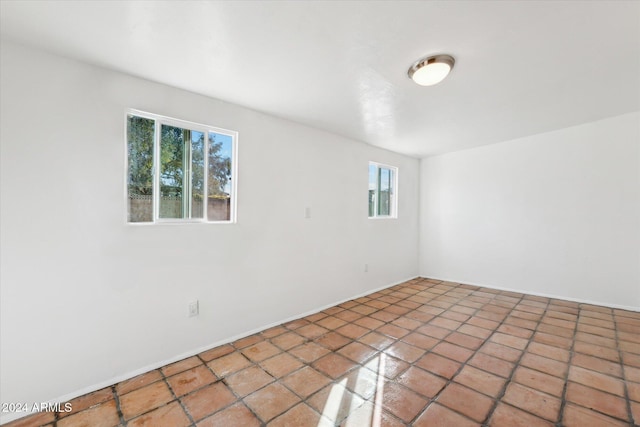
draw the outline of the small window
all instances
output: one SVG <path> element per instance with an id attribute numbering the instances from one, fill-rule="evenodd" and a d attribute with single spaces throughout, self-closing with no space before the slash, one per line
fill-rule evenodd
<path id="1" fill-rule="evenodd" d="M 235 217 L 235 207 L 234 186 L 236 133 L 216 128 L 139 112 L 130 112 L 127 116 L 127 161 L 128 223 L 186 221 L 204 222 L 232 222 Z"/>
<path id="2" fill-rule="evenodd" d="M 368 214 L 369 218 L 395 218 L 397 215 L 396 190 L 397 174 L 397 168 L 376 163 L 370 161 L 369 166 L 369 195 Z"/>

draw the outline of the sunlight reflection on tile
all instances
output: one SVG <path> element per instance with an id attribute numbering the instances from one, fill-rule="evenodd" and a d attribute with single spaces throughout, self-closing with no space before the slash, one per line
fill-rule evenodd
<path id="1" fill-rule="evenodd" d="M 378 374 L 378 378 L 375 397 L 374 404 L 374 412 L 371 427 L 380 427 L 382 406 L 384 387 L 384 377 L 385 361 L 386 355 L 382 352 L 379 357 Z"/>
<path id="2" fill-rule="evenodd" d="M 335 422 L 340 408 L 345 390 L 347 380 L 346 378 L 338 383 L 333 385 L 330 393 L 327 399 L 322 415 L 330 420 Z"/>

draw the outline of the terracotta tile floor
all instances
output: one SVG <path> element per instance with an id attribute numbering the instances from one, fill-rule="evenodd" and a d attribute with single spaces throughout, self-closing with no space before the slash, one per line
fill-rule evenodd
<path id="1" fill-rule="evenodd" d="M 8 424 L 14 426 L 261 426 L 480 426 L 626 426 L 640 423 L 640 313 L 419 278 L 345 303 L 222 346 L 71 401 L 74 413 L 43 413 Z"/>

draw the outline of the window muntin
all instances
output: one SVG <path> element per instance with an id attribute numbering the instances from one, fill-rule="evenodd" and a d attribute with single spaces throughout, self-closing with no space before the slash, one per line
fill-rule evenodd
<path id="1" fill-rule="evenodd" d="M 372 162 L 369 162 L 369 169 L 368 213 L 369 218 L 395 218 L 397 214 L 396 185 L 397 187 L 397 168 Z"/>
<path id="2" fill-rule="evenodd" d="M 216 128 L 135 111 L 127 113 L 127 165 L 128 222 L 183 222 L 188 221 L 233 222 L 235 214 L 235 189 L 234 185 L 236 133 Z"/>

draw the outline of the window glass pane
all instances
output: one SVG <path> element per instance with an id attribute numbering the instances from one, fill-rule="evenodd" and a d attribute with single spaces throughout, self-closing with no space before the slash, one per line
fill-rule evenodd
<path id="1" fill-rule="evenodd" d="M 230 220 L 231 216 L 232 173 L 233 145 L 233 138 L 227 135 L 210 132 L 208 138 L 208 173 L 207 178 L 208 182 L 207 187 L 208 198 L 207 203 L 207 219 L 211 221 L 225 221 Z"/>
<path id="2" fill-rule="evenodd" d="M 188 219 L 216 221 L 230 221 L 235 216 L 232 184 L 235 136 L 198 130 L 198 125 L 171 119 L 138 117 L 133 114 L 127 115 L 127 186 L 128 200 L 127 205 L 129 222 L 153 222 L 159 219 Z"/>
<path id="3" fill-rule="evenodd" d="M 186 149 L 185 141 L 189 141 L 190 137 L 190 131 L 179 128 L 166 125 L 161 125 L 160 154 L 160 195 L 159 218 L 185 218 L 185 214 L 188 214 L 188 206 L 185 206 L 186 195 L 184 189 L 184 169 Z"/>
<path id="4" fill-rule="evenodd" d="M 396 215 L 394 203 L 394 199 L 395 195 L 394 193 L 395 187 L 395 169 L 389 169 L 389 173 L 388 192 L 387 191 L 388 197 L 388 209 L 389 215 L 394 216 Z"/>
<path id="5" fill-rule="evenodd" d="M 391 170 L 384 168 L 379 168 L 379 183 L 378 206 L 378 214 L 381 216 L 390 216 L 390 202 L 391 180 Z"/>
<path id="6" fill-rule="evenodd" d="M 204 133 L 195 131 L 191 131 L 191 136 L 191 178 L 192 182 L 191 193 L 191 218 L 203 218 L 204 208 L 203 209 L 204 191 Z"/>
<path id="7" fill-rule="evenodd" d="M 370 164 L 369 167 L 369 174 L 368 197 L 368 216 L 373 218 L 376 214 L 375 209 L 376 200 L 377 180 L 377 169 L 378 169 L 376 165 Z"/>
<path id="8" fill-rule="evenodd" d="M 153 154 L 155 121 L 150 119 L 128 115 L 127 121 L 128 176 L 127 180 L 128 194 L 128 222 L 153 222 Z"/>

